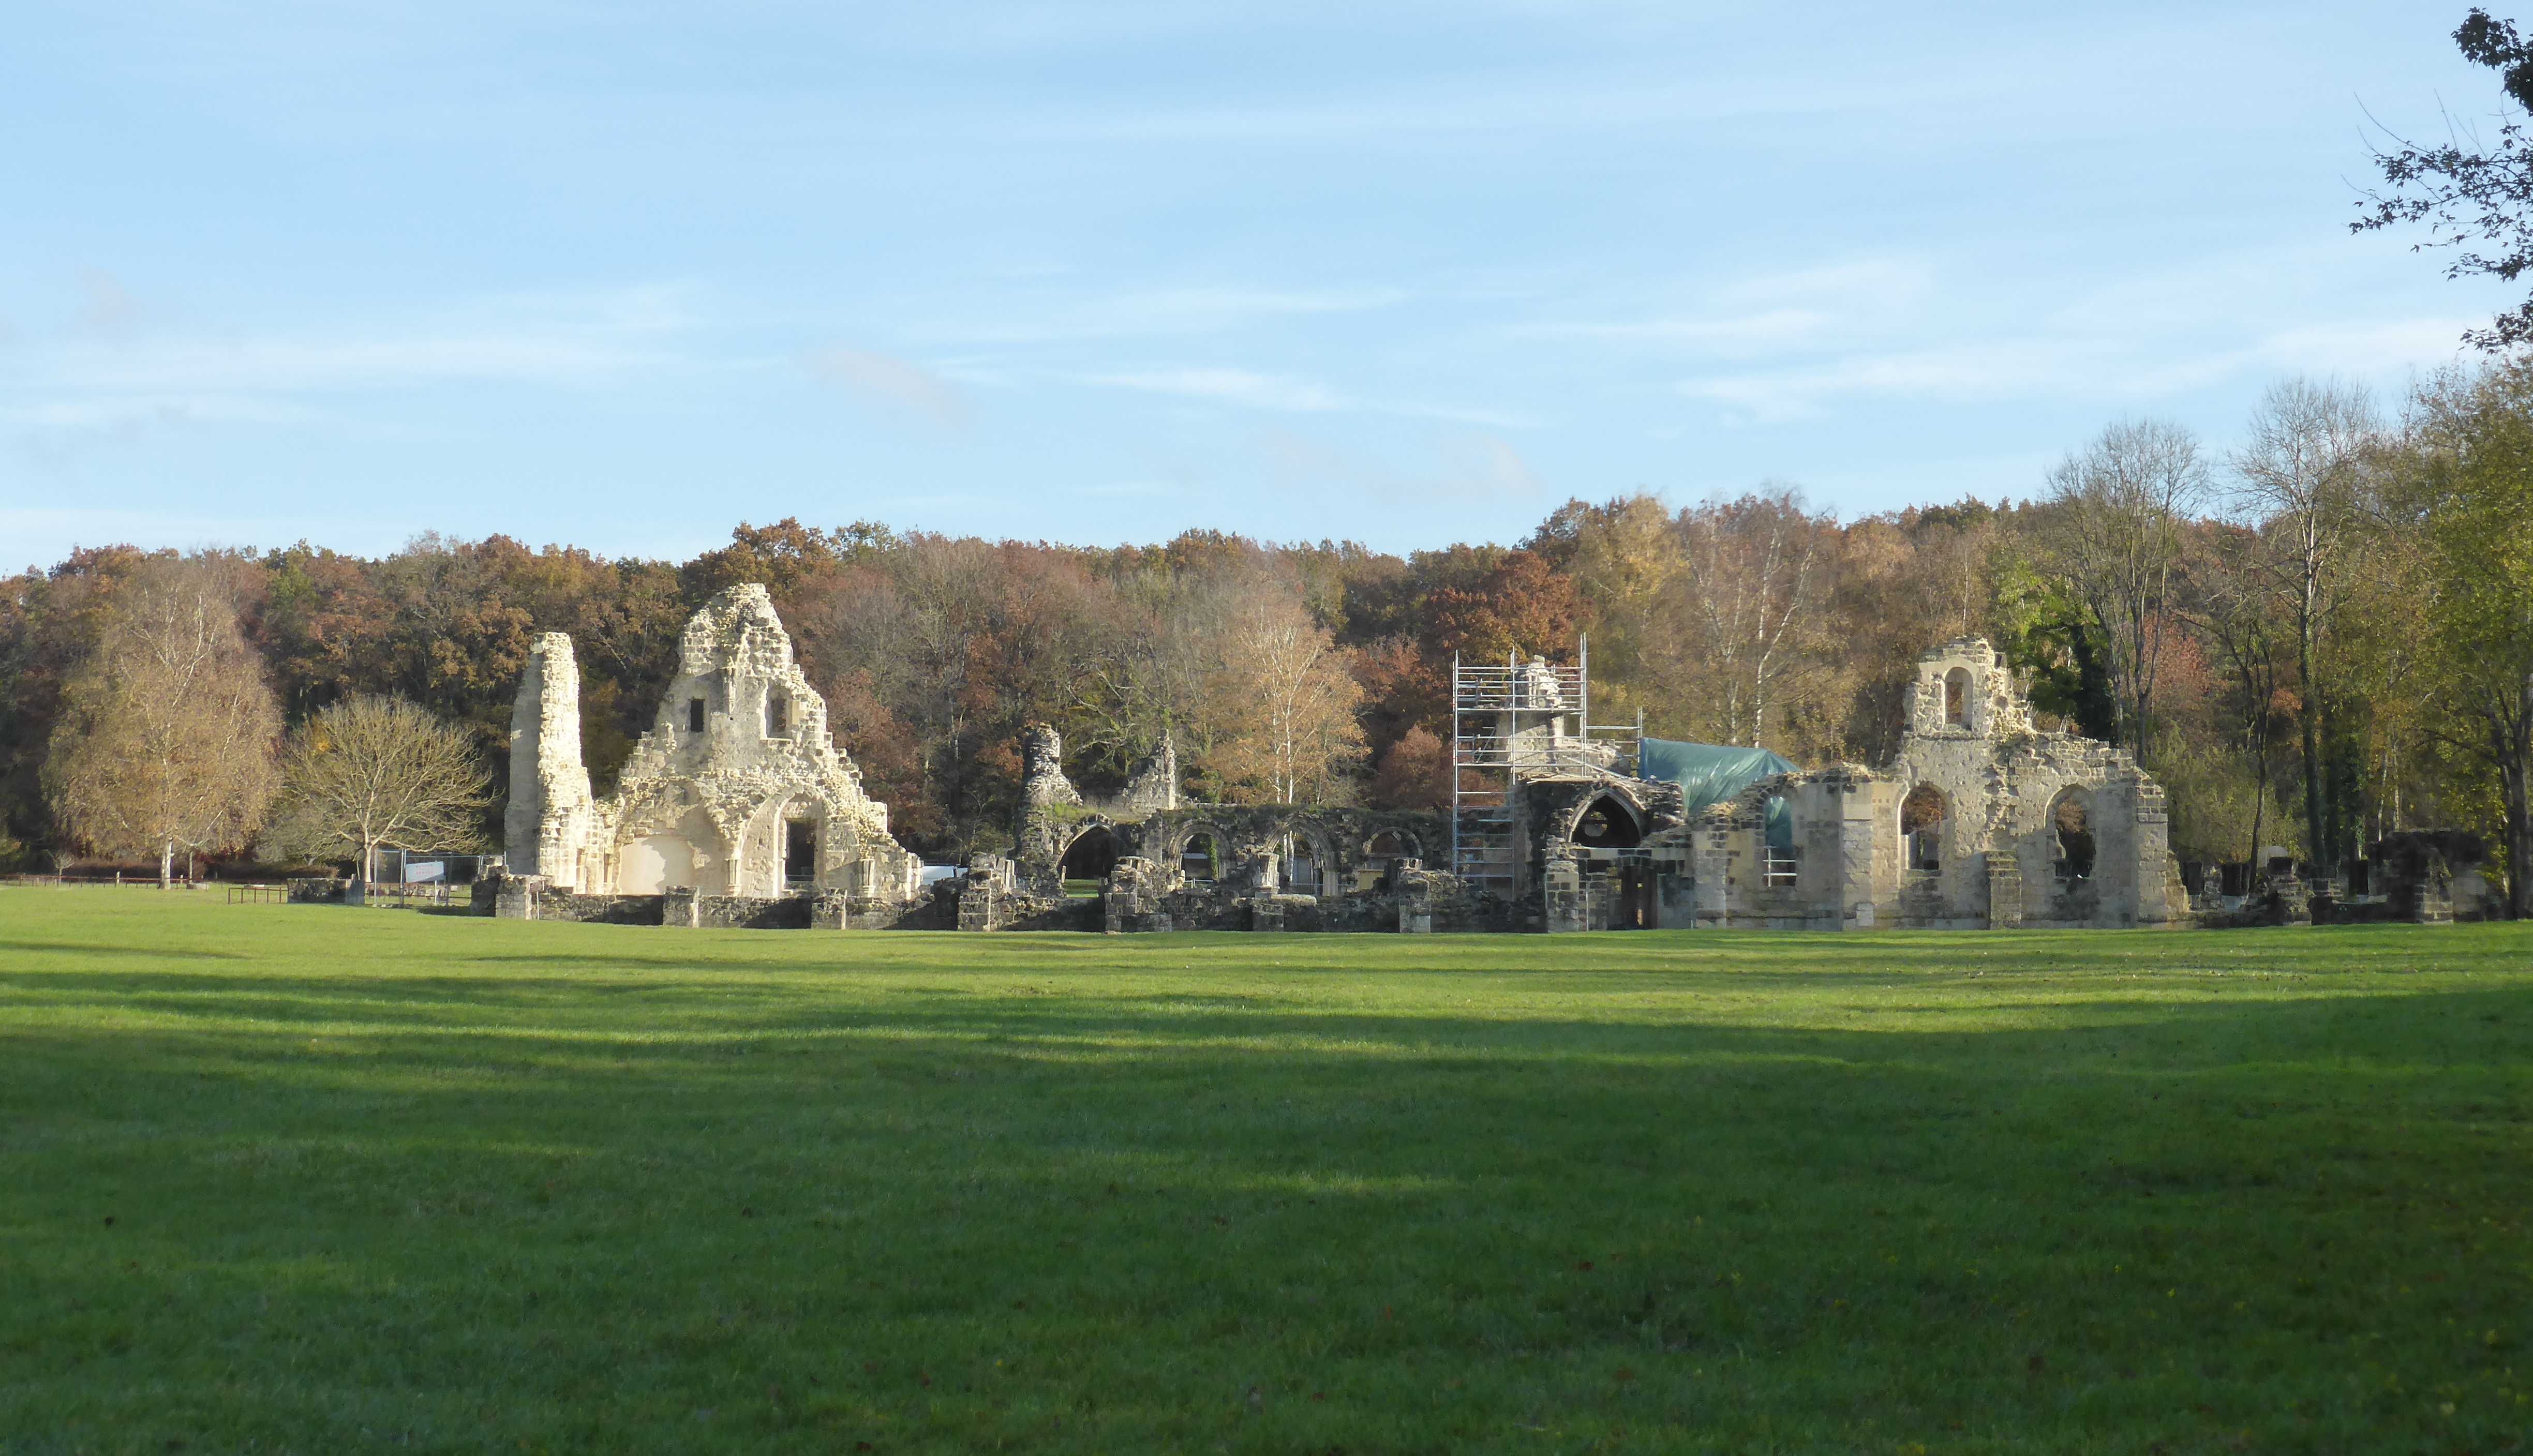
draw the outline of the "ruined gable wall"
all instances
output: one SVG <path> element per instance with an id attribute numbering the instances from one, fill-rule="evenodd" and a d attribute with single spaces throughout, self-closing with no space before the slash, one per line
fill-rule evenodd
<path id="1" fill-rule="evenodd" d="M 863 793 L 858 772 L 830 736 L 825 703 L 802 673 L 765 587 L 751 583 L 724 591 L 691 617 L 681 637 L 679 670 L 608 800 L 593 801 L 580 758 L 577 674 L 568 636 L 550 632 L 536 642 L 513 709 L 511 796 L 504 814 L 510 874 L 545 876 L 559 892 L 646 895 L 679 887 L 716 895 L 768 898 L 786 894 L 785 854 L 790 823 L 812 826 L 817 849 L 808 888 L 847 892 L 862 905 L 903 904 L 917 899 L 920 862 L 889 836 L 886 806 Z"/>
<path id="2" fill-rule="evenodd" d="M 2172 878 L 2163 791 L 2126 750 L 2074 734 L 2034 732 L 2029 705 L 2002 657 L 1982 638 L 1948 643 L 1924 655 L 1905 704 L 1909 728 L 1887 773 L 1907 789 L 1922 783 L 1934 786 L 1947 801 L 1939 870 L 1932 880 L 1914 879 L 1902 895 L 1910 923 L 2004 923 L 2117 926 L 2164 924 L 2178 917 L 2167 888 Z M 2093 873 L 2084 881 L 2061 880 L 2052 806 L 2070 788 L 2084 797 L 2096 849 Z M 2002 882 L 2014 903 L 1991 903 L 1992 854 L 2010 854 L 2015 877 Z M 1963 722 L 1949 712 L 1948 680 L 1958 671 L 1967 677 Z M 1896 809 L 1890 833 L 1898 837 Z"/>

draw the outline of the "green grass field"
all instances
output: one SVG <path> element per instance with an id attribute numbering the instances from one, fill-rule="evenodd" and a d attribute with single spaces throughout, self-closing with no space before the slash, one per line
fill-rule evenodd
<path id="1" fill-rule="evenodd" d="M 0 1451 L 2524 1451 L 2533 1413 L 2533 926 L 2055 934 L 1144 937 L 679 932 L 308 906 L 232 906 L 151 892 L 0 887 Z"/>

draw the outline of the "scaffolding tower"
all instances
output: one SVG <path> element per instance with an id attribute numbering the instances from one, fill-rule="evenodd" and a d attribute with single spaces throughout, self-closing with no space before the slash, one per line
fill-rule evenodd
<path id="1" fill-rule="evenodd" d="M 1502 665 L 1464 663 L 1455 652 L 1452 668 L 1453 764 L 1450 870 L 1473 887 L 1511 897 L 1518 894 L 1526 855 L 1517 820 L 1520 785 L 1527 780 L 1636 773 L 1641 759 L 1642 714 L 1630 725 L 1596 725 L 1589 718 L 1588 637 L 1583 637 L 1571 666 L 1555 665 L 1536 658 L 1525 664 L 1510 653 Z"/>

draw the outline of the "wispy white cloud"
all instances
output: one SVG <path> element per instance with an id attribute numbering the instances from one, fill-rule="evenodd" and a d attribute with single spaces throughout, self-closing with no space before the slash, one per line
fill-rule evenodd
<path id="1" fill-rule="evenodd" d="M 1777 424 L 1817 416 L 1837 397 L 1878 397 L 1973 403 L 2051 397 L 2128 402 L 2179 394 L 2248 374 L 2291 371 L 2385 379 L 2450 361 L 2458 353 L 2458 335 L 2470 320 L 2445 317 L 2314 324 L 2269 332 L 2238 347 L 2156 347 L 2166 341 L 2121 335 L 2003 337 L 1919 349 L 1851 354 L 1811 367 L 1697 378 L 1679 382 L 1680 393 L 1732 406 L 1751 424 Z"/>
<path id="2" fill-rule="evenodd" d="M 1837 320 L 1830 313 L 1808 309 L 1780 309 L 1735 317 L 1672 317 L 1620 322 L 1558 323 L 1525 325 L 1515 330 L 1517 335 L 1641 341 L 1718 348 L 1738 352 L 1774 350 L 1814 342 L 1828 335 Z"/>
<path id="3" fill-rule="evenodd" d="M 1508 441 L 1492 434 L 1475 433 L 1444 441 L 1443 450 L 1448 468 L 1445 479 L 1446 485 L 1482 496 L 1522 498 L 1539 495 L 1544 487 L 1525 457 Z"/>
<path id="4" fill-rule="evenodd" d="M 1129 337 L 1157 337 L 1219 332 L 1272 320 L 1360 313 L 1393 306 L 1413 297 L 1407 290 L 1392 288 L 1290 288 L 1226 285 L 1189 285 L 1128 290 L 1063 298 L 1006 297 L 989 317 L 950 317 L 914 325 L 910 331 L 916 337 L 948 343 L 1008 345 Z"/>
<path id="5" fill-rule="evenodd" d="M 99 267 L 82 269 L 80 277 L 82 303 L 77 317 L 80 329 L 86 333 L 110 338 L 119 338 L 129 334 L 140 320 L 141 311 L 138 302 L 115 276 Z"/>
<path id="6" fill-rule="evenodd" d="M 819 378 L 843 384 L 865 398 L 917 417 L 948 431 L 963 428 L 970 418 L 967 397 L 956 385 L 929 370 L 891 355 L 841 346 L 819 350 L 808 357 L 808 368 Z"/>
<path id="7" fill-rule="evenodd" d="M 1229 368 L 1172 368 L 1080 376 L 1082 382 L 1278 411 L 1319 412 L 1356 408 L 1354 403 L 1327 386 L 1309 380 Z"/>
<path id="8" fill-rule="evenodd" d="M 1247 408 L 1293 413 L 1356 412 L 1514 430 L 1536 428 L 1538 421 L 1529 415 L 1470 407 L 1370 398 L 1347 393 L 1313 379 L 1231 368 L 1172 367 L 1065 376 L 1075 382 L 1165 394 Z"/>
<path id="9" fill-rule="evenodd" d="M 206 423 L 301 423 L 321 417 L 318 412 L 292 403 L 248 395 L 198 394 L 190 395 L 127 395 L 53 400 L 0 407 L 0 421 L 44 429 L 110 432 L 148 427 Z"/>
<path id="10" fill-rule="evenodd" d="M 1692 289 L 1687 308 L 1665 303 L 1639 307 L 1634 316 L 1516 326 L 1515 336 L 1600 340 L 1668 347 L 1730 357 L 1757 357 L 1814 349 L 1830 341 L 1890 332 L 1920 319 L 1937 292 L 1934 270 L 1920 259 L 1882 258 L 1855 260 L 1795 269 L 1764 271 Z"/>
<path id="11" fill-rule="evenodd" d="M 1479 431 L 1448 435 L 1435 442 L 1439 459 L 1430 466 L 1399 466 L 1368 457 L 1316 437 L 1285 429 L 1260 431 L 1256 443 L 1264 462 L 1286 491 L 1344 492 L 1382 505 L 1398 502 L 1528 500 L 1545 493 L 1543 483 L 1519 450 L 1502 437 Z"/>
<path id="12" fill-rule="evenodd" d="M 329 390 L 455 380 L 571 382 L 666 362 L 664 353 L 606 339 L 524 333 L 375 338 L 147 339 L 112 346 L 74 341 L 42 352 L 20 372 L 23 380 L 68 389 L 181 390 Z"/>

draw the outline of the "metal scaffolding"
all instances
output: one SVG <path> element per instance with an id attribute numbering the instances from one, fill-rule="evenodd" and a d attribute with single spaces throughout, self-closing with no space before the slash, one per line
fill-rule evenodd
<path id="1" fill-rule="evenodd" d="M 1452 669 L 1452 815 L 1451 871 L 1472 885 L 1509 897 L 1519 892 L 1524 849 L 1516 821 L 1519 785 L 1529 779 L 1567 778 L 1603 772 L 1635 774 L 1641 756 L 1642 715 L 1631 725 L 1595 725 L 1590 720 L 1587 637 L 1579 639 L 1576 661 L 1568 667 L 1508 655 L 1503 665 L 1463 663 L 1455 652 Z"/>

